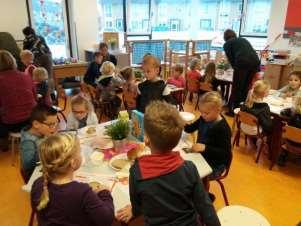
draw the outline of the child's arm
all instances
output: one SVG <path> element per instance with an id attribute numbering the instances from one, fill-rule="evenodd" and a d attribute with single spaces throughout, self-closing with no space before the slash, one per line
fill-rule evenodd
<path id="1" fill-rule="evenodd" d="M 198 130 L 200 124 L 201 118 L 200 116 L 200 118 L 191 124 L 189 124 L 185 125 L 184 130 L 186 133 L 192 133 L 196 131 L 197 130 Z"/>
<path id="2" fill-rule="evenodd" d="M 138 216 L 142 214 L 141 209 L 141 204 L 140 200 L 136 191 L 136 186 L 133 174 L 134 174 L 132 167 L 130 170 L 129 183 L 129 187 L 130 197 L 132 208 L 132 215 L 134 216 Z"/>
<path id="3" fill-rule="evenodd" d="M 37 147 L 35 143 L 31 140 L 25 140 L 21 142 L 21 153 L 20 151 L 21 156 L 22 168 L 26 173 L 32 173 L 34 170 L 36 166 L 36 164 L 39 160 L 38 156 Z M 30 176 L 29 174 L 28 176 Z"/>
<path id="4" fill-rule="evenodd" d="M 75 116 L 74 118 L 72 111 L 67 117 L 66 129 L 69 130 L 78 129 L 76 125 L 76 121 Z"/>
<path id="5" fill-rule="evenodd" d="M 267 103 L 266 106 L 265 106 L 263 111 L 258 115 L 258 119 L 259 123 L 265 132 L 270 133 L 272 130 L 273 126 L 273 122 L 271 118 L 271 114 L 270 109 Z"/>
<path id="6" fill-rule="evenodd" d="M 202 220 L 203 224 L 204 222 L 206 226 L 220 226 L 220 223 L 215 210 L 209 197 L 207 192 L 206 192 L 202 182 L 200 178 L 196 168 L 195 165 L 192 165 L 194 174 L 194 180 L 195 182 L 192 196 L 194 205 L 196 210 L 200 216 Z"/>

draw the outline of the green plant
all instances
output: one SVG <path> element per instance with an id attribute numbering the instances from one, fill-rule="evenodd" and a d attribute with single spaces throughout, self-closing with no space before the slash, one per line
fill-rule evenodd
<path id="1" fill-rule="evenodd" d="M 105 127 L 106 128 L 105 135 L 108 135 L 113 140 L 121 140 L 127 137 L 129 133 L 130 129 L 129 124 L 129 122 L 125 120 L 120 119 L 113 123 Z"/>

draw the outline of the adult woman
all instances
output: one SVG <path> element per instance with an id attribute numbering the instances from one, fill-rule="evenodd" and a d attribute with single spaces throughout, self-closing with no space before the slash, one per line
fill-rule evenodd
<path id="1" fill-rule="evenodd" d="M 225 43 L 223 47 L 227 57 L 231 65 L 234 70 L 233 79 L 233 83 L 231 95 L 229 103 L 229 113 L 233 115 L 233 109 L 239 107 L 240 103 L 245 101 L 248 93 L 249 87 L 252 81 L 254 75 L 259 71 L 260 67 L 260 61 L 258 57 L 256 52 L 251 45 L 246 39 L 242 38 L 238 38 L 233 30 L 227 29 L 224 33 L 224 37 Z"/>
<path id="2" fill-rule="evenodd" d="M 6 150 L 7 146 L 7 136 L 9 131 L 15 132 L 20 131 L 27 123 L 27 121 L 33 108 L 36 104 L 36 97 L 35 88 L 32 79 L 26 74 L 17 70 L 16 62 L 11 53 L 5 50 L 0 50 L 0 117 L 0 150 Z"/>

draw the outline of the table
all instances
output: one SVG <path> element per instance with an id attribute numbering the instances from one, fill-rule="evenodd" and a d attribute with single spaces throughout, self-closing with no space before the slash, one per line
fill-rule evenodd
<path id="1" fill-rule="evenodd" d="M 74 63 L 58 65 L 54 65 L 53 68 L 53 76 L 55 88 L 58 92 L 59 79 L 67 78 L 69 77 L 82 76 L 82 77 L 84 76 L 86 72 L 88 67 L 88 63 L 86 62 L 77 62 L 79 63 Z"/>
<path id="2" fill-rule="evenodd" d="M 228 102 L 230 97 L 230 89 L 232 85 L 233 81 L 233 70 L 226 70 L 228 71 L 223 71 L 223 74 L 220 74 L 216 73 L 217 84 L 220 86 L 225 86 L 225 92 L 223 94 L 224 99 Z"/>
<path id="3" fill-rule="evenodd" d="M 79 136 L 81 144 L 81 148 L 82 154 L 85 149 L 85 157 L 86 161 L 80 168 L 77 172 L 78 173 L 100 174 L 103 175 L 116 178 L 116 182 L 113 187 L 112 191 L 112 195 L 114 200 L 115 212 L 116 212 L 121 208 L 125 206 L 130 203 L 129 190 L 128 185 L 124 185 L 124 184 L 117 180 L 118 173 L 109 166 L 108 162 L 104 162 L 100 165 L 93 165 L 91 161 L 87 160 L 93 150 L 89 151 L 87 147 L 91 147 L 92 144 L 95 137 L 82 136 L 80 132 L 87 128 L 84 128 L 79 131 Z M 191 153 L 187 154 L 181 149 L 184 147 L 191 147 L 191 143 L 187 140 L 187 135 L 183 131 L 183 135 L 178 145 L 175 149 L 176 150 L 180 151 L 181 155 L 185 160 L 189 160 L 193 162 L 196 166 L 199 174 L 201 178 L 205 178 L 207 176 L 213 171 L 201 154 L 197 153 Z M 37 166 L 34 171 L 28 183 L 21 188 L 26 192 L 30 192 L 33 183 L 37 178 L 41 176 L 41 171 L 40 173 L 41 166 Z M 104 128 L 106 126 L 113 122 L 111 121 L 104 123 L 100 124 L 96 127 L 97 135 L 103 136 Z"/>

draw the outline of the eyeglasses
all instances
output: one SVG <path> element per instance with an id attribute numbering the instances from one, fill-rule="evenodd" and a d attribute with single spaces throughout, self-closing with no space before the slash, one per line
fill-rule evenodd
<path id="1" fill-rule="evenodd" d="M 49 123 L 41 122 L 43 124 L 47 126 L 48 128 L 53 129 L 57 127 L 58 126 L 58 122 L 53 123 Z"/>

